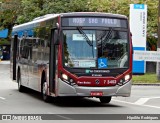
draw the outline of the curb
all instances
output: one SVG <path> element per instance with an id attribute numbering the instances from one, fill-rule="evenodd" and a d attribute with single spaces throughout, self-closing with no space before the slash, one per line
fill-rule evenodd
<path id="1" fill-rule="evenodd" d="M 143 83 L 141 84 L 132 84 L 134 87 L 134 85 L 139 86 L 160 86 L 160 83 L 151 84 Z"/>

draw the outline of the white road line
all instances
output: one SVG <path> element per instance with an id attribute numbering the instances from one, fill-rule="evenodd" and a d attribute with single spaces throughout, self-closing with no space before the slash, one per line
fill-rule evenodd
<path id="1" fill-rule="evenodd" d="M 141 98 L 135 102 L 135 104 L 140 105 L 142 105 L 147 102 L 150 98 Z"/>
<path id="2" fill-rule="evenodd" d="M 159 109 L 160 109 L 160 107 L 156 106 L 148 105 L 141 105 L 129 102 L 118 100 L 112 99 L 112 101 L 123 103 L 128 104 L 141 106 L 154 108 Z"/>
<path id="3" fill-rule="evenodd" d="M 158 99 L 159 98 L 160 100 L 160 97 L 152 97 L 149 99 Z"/>
<path id="4" fill-rule="evenodd" d="M 160 97 L 152 97 L 148 98 L 141 98 L 135 102 L 135 104 L 142 105 L 144 104 L 151 99 L 156 99 L 160 98 Z"/>
<path id="5" fill-rule="evenodd" d="M 0 99 L 5 100 L 5 98 L 4 97 L 0 97 Z"/>

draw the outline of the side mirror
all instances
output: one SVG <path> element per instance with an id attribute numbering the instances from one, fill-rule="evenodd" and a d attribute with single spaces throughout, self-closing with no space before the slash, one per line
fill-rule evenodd
<path id="1" fill-rule="evenodd" d="M 57 28 L 53 28 L 52 31 L 52 38 L 54 42 L 54 45 L 59 45 L 59 38 L 58 29 Z"/>

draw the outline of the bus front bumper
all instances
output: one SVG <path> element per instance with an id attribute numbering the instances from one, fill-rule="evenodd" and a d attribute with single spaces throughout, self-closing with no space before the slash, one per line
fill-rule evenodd
<path id="1" fill-rule="evenodd" d="M 130 96 L 131 90 L 131 88 L 132 80 L 131 80 L 125 84 L 121 86 L 118 85 L 109 87 L 92 87 L 76 86 L 72 86 L 64 82 L 60 79 L 59 80 L 57 84 L 57 92 L 56 96 L 73 96 L 90 97 L 94 97 L 91 94 L 91 92 L 101 92 L 104 94 L 101 96 L 121 96 L 126 97 Z"/>

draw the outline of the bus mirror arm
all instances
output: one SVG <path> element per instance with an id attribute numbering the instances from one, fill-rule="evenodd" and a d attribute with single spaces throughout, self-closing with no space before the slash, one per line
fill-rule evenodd
<path id="1" fill-rule="evenodd" d="M 54 45 L 59 45 L 59 39 L 57 38 L 54 43 Z"/>

